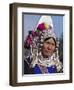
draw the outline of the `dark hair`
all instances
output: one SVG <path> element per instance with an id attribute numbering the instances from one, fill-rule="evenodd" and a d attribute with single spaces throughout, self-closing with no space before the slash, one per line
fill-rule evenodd
<path id="1" fill-rule="evenodd" d="M 54 40 L 55 44 L 56 47 L 56 42 L 55 38 L 51 37 L 49 37 L 45 39 L 44 42 L 47 41 L 47 40 L 52 38 Z"/>

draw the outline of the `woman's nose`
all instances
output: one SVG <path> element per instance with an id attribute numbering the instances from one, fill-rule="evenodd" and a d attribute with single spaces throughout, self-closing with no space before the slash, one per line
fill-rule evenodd
<path id="1" fill-rule="evenodd" d="M 48 50 L 51 50 L 52 48 L 51 44 L 50 46 L 47 47 Z"/>

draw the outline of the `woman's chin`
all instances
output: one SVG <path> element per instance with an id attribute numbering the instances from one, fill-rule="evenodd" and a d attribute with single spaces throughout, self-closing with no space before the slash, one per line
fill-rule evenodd
<path id="1" fill-rule="evenodd" d="M 44 52 L 46 51 L 42 52 L 43 57 L 46 58 L 47 58 L 53 54 L 50 52 Z"/>
<path id="2" fill-rule="evenodd" d="M 47 54 L 47 53 L 43 55 L 44 58 L 48 58 L 51 54 Z"/>

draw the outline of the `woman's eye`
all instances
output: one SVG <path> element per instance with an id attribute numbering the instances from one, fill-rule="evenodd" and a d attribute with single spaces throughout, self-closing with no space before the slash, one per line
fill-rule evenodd
<path id="1" fill-rule="evenodd" d="M 46 44 L 50 44 L 50 42 L 46 42 Z"/>
<path id="2" fill-rule="evenodd" d="M 55 46 L 55 44 L 50 42 L 47 42 L 45 43 L 53 46 Z"/>
<path id="3" fill-rule="evenodd" d="M 54 45 L 56 44 L 52 43 L 53 46 L 56 46 Z"/>

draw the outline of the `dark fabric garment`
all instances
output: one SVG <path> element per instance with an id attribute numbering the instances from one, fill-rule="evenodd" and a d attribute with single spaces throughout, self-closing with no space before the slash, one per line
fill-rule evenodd
<path id="1" fill-rule="evenodd" d="M 30 67 L 26 61 L 24 59 L 24 74 L 33 74 L 33 69 L 31 68 Z"/>

